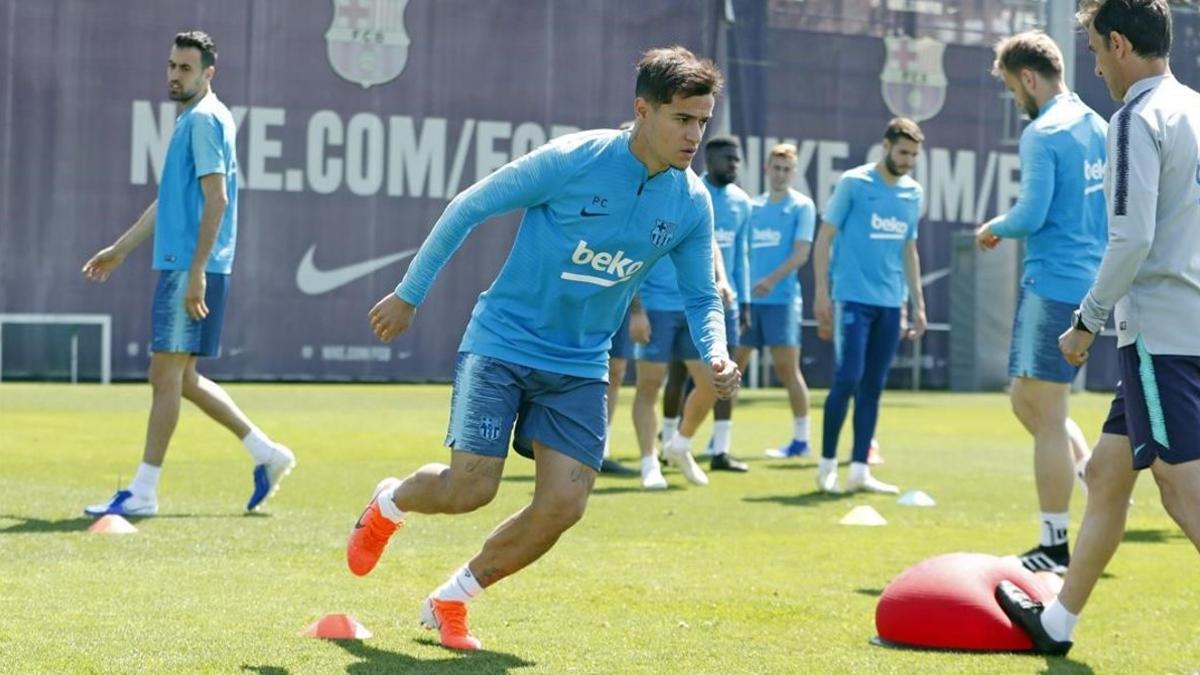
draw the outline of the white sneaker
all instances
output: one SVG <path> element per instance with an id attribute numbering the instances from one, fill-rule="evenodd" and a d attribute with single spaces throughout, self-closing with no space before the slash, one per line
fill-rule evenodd
<path id="1" fill-rule="evenodd" d="M 669 443 L 663 449 L 663 453 L 669 463 L 682 471 L 689 482 L 699 486 L 706 486 L 709 482 L 708 477 L 696 462 L 690 451 L 677 446 L 673 443 Z"/>
<path id="2" fill-rule="evenodd" d="M 868 472 L 857 478 L 852 475 L 848 481 L 847 486 L 847 492 L 853 492 L 862 491 L 883 494 L 899 494 L 899 489 L 897 486 L 883 482 L 875 478 Z"/>
<path id="3" fill-rule="evenodd" d="M 658 465 L 657 459 L 652 466 L 644 466 L 641 473 L 642 478 L 641 480 L 643 489 L 648 490 L 663 490 L 667 489 L 668 485 Z"/>
<path id="4" fill-rule="evenodd" d="M 254 489 L 246 507 L 247 511 L 256 511 L 266 500 L 277 492 L 282 479 L 292 471 L 296 464 L 294 453 L 288 448 L 279 444 L 275 444 L 275 452 L 270 461 L 255 466 L 253 473 Z"/>
<path id="5" fill-rule="evenodd" d="M 129 517 L 146 517 L 156 515 L 158 510 L 156 497 L 145 498 L 134 495 L 130 490 L 118 490 L 110 500 L 104 503 L 86 506 L 84 510 L 86 515 L 97 517 L 105 515 L 112 514 Z"/>
<path id="6" fill-rule="evenodd" d="M 834 467 L 827 469 L 819 467 L 816 476 L 816 481 L 819 491 L 830 494 L 837 494 L 841 492 L 838 482 L 838 471 L 835 465 Z"/>

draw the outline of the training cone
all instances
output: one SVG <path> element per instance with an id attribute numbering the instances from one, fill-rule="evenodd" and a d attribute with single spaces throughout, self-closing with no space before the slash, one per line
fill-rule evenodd
<path id="1" fill-rule="evenodd" d="M 931 496 L 924 492 L 919 490 L 913 490 L 905 493 L 898 498 L 897 504 L 906 506 L 929 507 L 936 506 L 936 502 Z"/>
<path id="2" fill-rule="evenodd" d="M 877 511 L 872 507 L 868 505 L 862 505 L 852 508 L 839 522 L 843 525 L 868 526 L 883 526 L 887 524 L 886 519 Z"/>
<path id="3" fill-rule="evenodd" d="M 309 626 L 300 633 L 302 636 L 325 639 L 356 639 L 360 640 L 369 638 L 373 635 L 368 629 L 352 617 L 346 614 L 339 613 L 325 615 Z"/>
<path id="4" fill-rule="evenodd" d="M 110 514 L 102 517 L 89 526 L 88 531 L 93 533 L 114 534 L 132 534 L 138 531 L 136 527 L 120 515 Z"/>

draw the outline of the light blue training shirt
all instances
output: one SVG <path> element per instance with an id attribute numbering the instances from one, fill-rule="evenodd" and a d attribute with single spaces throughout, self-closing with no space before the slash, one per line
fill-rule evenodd
<path id="1" fill-rule="evenodd" d="M 791 256 L 796 242 L 804 241 L 812 243 L 815 231 L 815 207 L 813 201 L 807 196 L 791 188 L 779 201 L 772 202 L 767 192 L 754 199 L 754 207 L 750 221 L 749 253 L 750 267 L 750 283 L 754 284 L 768 276 Z M 774 286 L 766 296 L 750 298 L 753 304 L 789 305 L 801 296 L 798 275 L 794 272 Z"/>

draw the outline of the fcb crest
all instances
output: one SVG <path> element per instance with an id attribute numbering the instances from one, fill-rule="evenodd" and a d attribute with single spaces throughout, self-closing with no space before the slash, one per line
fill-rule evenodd
<path id="1" fill-rule="evenodd" d="M 400 75 L 406 66 L 410 41 L 404 26 L 404 12 L 409 0 L 332 0 L 334 8 L 333 19 L 325 35 L 328 56 L 333 70 L 340 76 L 365 88 L 391 81 Z"/>
<path id="2" fill-rule="evenodd" d="M 673 238 L 673 233 L 674 225 L 666 221 L 657 218 L 655 225 L 650 234 L 652 244 L 659 249 L 669 243 Z"/>
<path id="3" fill-rule="evenodd" d="M 500 436 L 500 420 L 492 416 L 483 416 L 479 422 L 479 432 L 481 437 L 485 440 L 491 442 L 498 440 Z"/>
<path id="4" fill-rule="evenodd" d="M 919 122 L 932 118 L 940 112 L 945 101 L 947 81 L 943 68 L 943 58 L 945 45 L 930 38 L 915 39 L 906 36 L 884 37 L 887 54 L 887 58 L 880 76 L 883 98 L 890 111 L 896 115 L 910 118 Z"/>

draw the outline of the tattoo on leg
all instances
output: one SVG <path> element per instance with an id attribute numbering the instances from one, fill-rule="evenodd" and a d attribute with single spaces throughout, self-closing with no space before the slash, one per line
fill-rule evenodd
<path id="1" fill-rule="evenodd" d="M 481 586 L 485 588 L 502 579 L 510 575 L 511 572 L 501 567 L 488 567 L 479 574 L 475 576 Z"/>
<path id="2" fill-rule="evenodd" d="M 502 470 L 502 465 L 495 465 L 490 462 L 486 462 L 484 458 L 480 458 L 467 461 L 463 470 L 468 473 L 474 473 L 478 471 L 481 474 L 488 477 L 496 478 L 500 477 Z"/>

